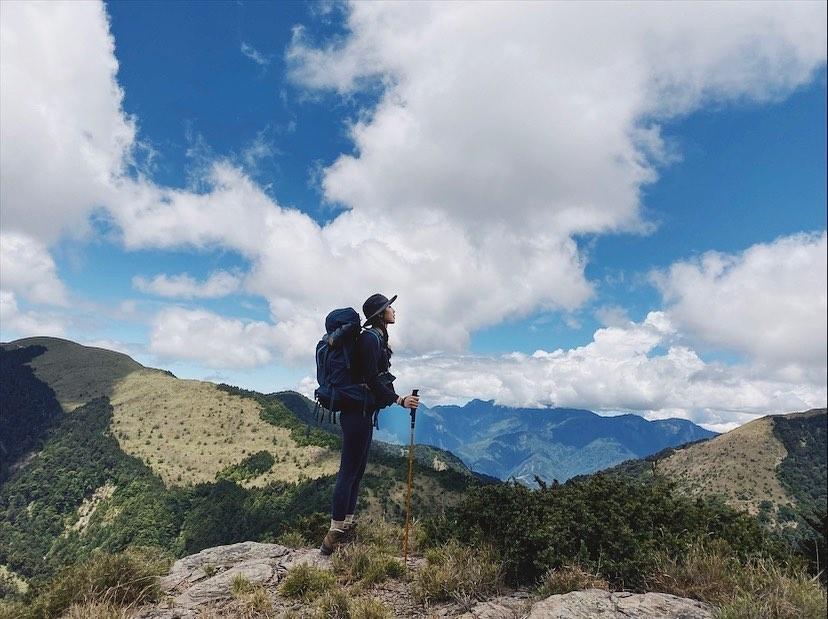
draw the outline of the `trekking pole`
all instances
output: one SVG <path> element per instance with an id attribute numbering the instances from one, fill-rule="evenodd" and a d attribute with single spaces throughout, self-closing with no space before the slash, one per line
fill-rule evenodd
<path id="1" fill-rule="evenodd" d="M 403 543 L 404 563 L 408 569 L 408 563 L 407 559 L 408 553 L 410 510 L 412 492 L 413 470 L 414 442 L 416 413 L 416 408 L 410 409 L 410 436 L 408 456 L 408 476 L 407 480 L 406 513 Z M 418 396 L 418 389 L 414 389 L 411 395 Z"/>

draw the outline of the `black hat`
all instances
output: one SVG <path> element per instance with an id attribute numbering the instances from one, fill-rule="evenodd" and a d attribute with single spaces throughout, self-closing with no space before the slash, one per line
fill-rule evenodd
<path id="1" fill-rule="evenodd" d="M 389 299 L 381 294 L 377 293 L 369 297 L 364 303 L 362 307 L 366 320 L 365 324 L 367 324 L 375 317 L 381 313 L 396 300 L 397 295 L 395 295 Z"/>

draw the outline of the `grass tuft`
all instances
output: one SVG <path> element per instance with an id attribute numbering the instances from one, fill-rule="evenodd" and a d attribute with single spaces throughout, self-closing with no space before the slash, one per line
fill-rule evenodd
<path id="1" fill-rule="evenodd" d="M 328 571 L 305 564 L 301 564 L 293 567 L 288 571 L 279 587 L 280 593 L 286 597 L 301 599 L 306 602 L 313 601 L 333 587 L 336 580 L 333 574 Z"/>
<path id="2" fill-rule="evenodd" d="M 159 575 L 166 572 L 171 562 L 158 549 L 139 549 L 131 549 L 119 554 L 97 554 L 82 562 L 64 569 L 52 580 L 34 601 L 29 610 L 29 616 L 50 618 L 60 616 L 74 605 L 128 608 L 155 601 L 160 597 Z"/>
<path id="3" fill-rule="evenodd" d="M 237 598 L 250 593 L 254 590 L 254 584 L 242 574 L 236 574 L 231 582 L 230 589 L 233 596 Z"/>
<path id="4" fill-rule="evenodd" d="M 426 564 L 416 573 L 412 590 L 416 598 L 422 602 L 433 602 L 453 599 L 467 604 L 469 601 L 482 599 L 487 595 L 495 593 L 500 589 L 502 578 L 502 566 L 495 560 L 492 551 L 466 547 L 453 540 L 443 546 L 431 549 L 426 554 Z"/>
<path id="5" fill-rule="evenodd" d="M 360 583 L 364 585 L 372 585 L 383 581 L 389 578 L 401 578 L 405 573 L 405 569 L 401 562 L 375 546 L 356 543 L 342 546 L 332 558 L 332 566 L 338 577 L 347 583 Z"/>
<path id="6" fill-rule="evenodd" d="M 551 569 L 546 572 L 540 583 L 538 594 L 544 597 L 592 588 L 609 590 L 609 586 L 606 580 L 598 576 L 591 574 L 578 565 L 573 564 Z"/>
<path id="7" fill-rule="evenodd" d="M 658 572 L 650 578 L 649 589 L 697 599 L 718 607 L 717 615 L 722 619 L 736 619 L 754 617 L 773 619 L 824 619 L 828 610 L 825 590 L 816 579 L 809 577 L 803 568 L 782 566 L 768 558 L 755 558 L 743 563 L 733 556 L 731 549 L 723 542 L 706 543 L 698 542 L 691 545 L 682 559 L 678 560 L 663 556 L 658 558 Z"/>

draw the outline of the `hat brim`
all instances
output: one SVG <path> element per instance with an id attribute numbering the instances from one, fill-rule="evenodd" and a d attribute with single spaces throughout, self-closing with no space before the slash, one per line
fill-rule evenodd
<path id="1" fill-rule="evenodd" d="M 364 321 L 363 327 L 369 324 L 371 320 L 383 312 L 397 299 L 398 295 L 394 295 L 384 304 L 375 312 Z"/>

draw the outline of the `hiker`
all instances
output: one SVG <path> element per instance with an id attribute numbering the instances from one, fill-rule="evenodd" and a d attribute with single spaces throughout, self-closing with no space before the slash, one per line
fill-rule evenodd
<path id="1" fill-rule="evenodd" d="M 330 528 L 323 541 L 320 550 L 323 555 L 329 555 L 342 543 L 352 539 L 355 529 L 355 511 L 360 483 L 366 467 L 374 426 L 379 410 L 395 403 L 406 408 L 413 409 L 418 406 L 419 397 L 413 395 L 399 396 L 394 390 L 393 384 L 394 376 L 389 372 L 391 351 L 388 345 L 388 325 L 395 323 L 395 311 L 391 304 L 396 300 L 397 294 L 390 299 L 380 294 L 374 294 L 365 301 L 362 307 L 366 320 L 363 326 L 371 326 L 358 335 L 354 365 L 354 379 L 368 386 L 374 405 L 365 411 L 365 403 L 346 399 L 341 404 L 340 423 L 343 437 L 340 467 L 332 499 L 332 518 Z"/>

